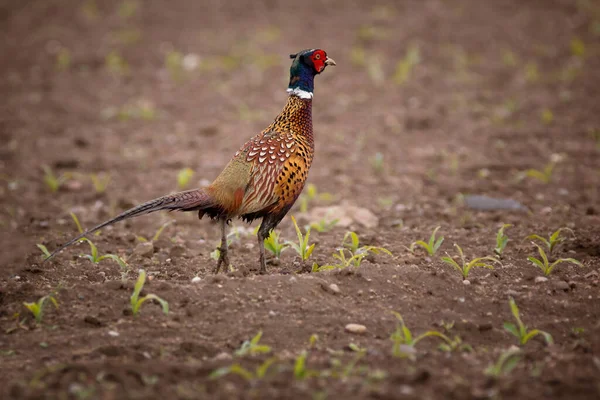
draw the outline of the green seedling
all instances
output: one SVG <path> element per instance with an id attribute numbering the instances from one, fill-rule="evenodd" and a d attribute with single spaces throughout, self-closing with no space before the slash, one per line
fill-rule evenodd
<path id="1" fill-rule="evenodd" d="M 548 345 L 553 344 L 553 339 L 551 335 L 547 332 L 535 329 L 529 331 L 522 321 L 520 317 L 519 309 L 516 303 L 512 297 L 510 297 L 509 302 L 512 314 L 517 324 L 506 322 L 504 324 L 504 329 L 519 339 L 519 344 L 524 345 L 531 339 L 539 335 L 542 335 Z"/>
<path id="2" fill-rule="evenodd" d="M 106 259 L 110 259 L 118 263 L 121 268 L 127 268 L 127 264 L 119 256 L 111 254 L 107 254 L 100 256 L 96 245 L 90 240 L 86 238 L 82 238 L 82 241 L 86 241 L 89 245 L 90 249 L 90 254 L 84 255 L 84 257 L 88 259 L 95 264 L 96 264 Z"/>
<path id="3" fill-rule="evenodd" d="M 36 302 L 31 303 L 27 302 L 23 303 L 26 308 L 31 312 L 34 317 L 37 324 L 39 324 L 42 322 L 44 306 L 48 299 L 58 310 L 58 303 L 55 297 L 52 294 L 42 297 Z"/>
<path id="4" fill-rule="evenodd" d="M 183 61 L 184 57 L 182 53 L 177 51 L 173 50 L 167 53 L 165 57 L 165 66 L 167 70 L 168 70 L 170 74 L 172 79 L 176 81 L 180 81 L 183 75 Z"/>
<path id="5" fill-rule="evenodd" d="M 148 300 L 156 300 L 160 305 L 162 309 L 163 313 L 168 314 L 169 310 L 168 302 L 154 294 L 148 294 L 142 297 L 139 297 L 145 283 L 146 277 L 146 273 L 144 269 L 140 269 L 138 278 L 134 287 L 134 290 L 130 298 L 130 302 L 132 313 L 135 317 L 137 315 L 143 303 Z"/>
<path id="6" fill-rule="evenodd" d="M 260 340 L 262 337 L 262 331 L 259 331 L 252 339 L 244 341 L 239 349 L 235 351 L 235 355 L 239 357 L 250 355 L 266 354 L 271 352 L 271 346 L 259 344 Z"/>
<path id="7" fill-rule="evenodd" d="M 315 200 L 326 201 L 330 201 L 334 198 L 331 194 L 326 192 L 322 193 L 318 193 L 317 187 L 313 184 L 308 184 L 305 189 L 302 193 L 299 199 L 300 208 L 300 212 L 303 213 L 307 212 L 308 210 L 309 203 Z"/>
<path id="8" fill-rule="evenodd" d="M 377 152 L 371 160 L 371 164 L 373 169 L 375 173 L 380 174 L 384 172 L 385 164 L 384 156 L 381 152 Z"/>
<path id="9" fill-rule="evenodd" d="M 434 229 L 427 243 L 422 240 L 416 241 L 412 243 L 408 249 L 411 253 L 415 253 L 416 246 L 419 246 L 426 250 L 429 256 L 434 256 L 444 241 L 444 237 L 442 236 L 436 239 L 436 234 L 440 227 L 440 225 Z"/>
<path id="10" fill-rule="evenodd" d="M 541 242 L 545 245 L 551 255 L 556 247 L 566 239 L 564 236 L 560 236 L 562 231 L 567 231 L 571 233 L 575 237 L 574 232 L 570 228 L 564 227 L 560 228 L 551 234 L 548 239 L 536 234 L 532 234 L 526 237 L 526 239 L 537 240 Z"/>
<path id="11" fill-rule="evenodd" d="M 462 351 L 467 352 L 472 352 L 473 350 L 472 346 L 468 344 L 462 342 L 462 339 L 458 336 L 454 336 L 454 339 L 450 340 L 449 342 L 441 343 L 438 347 L 441 351 L 446 352 Z"/>
<path id="12" fill-rule="evenodd" d="M 584 43 L 581 39 L 577 38 L 573 38 L 571 41 L 570 46 L 571 52 L 573 56 L 582 58 L 585 57 L 586 49 L 586 47 Z"/>
<path id="13" fill-rule="evenodd" d="M 190 168 L 184 168 L 179 171 L 177 177 L 177 184 L 179 189 L 183 189 L 187 187 L 194 174 L 194 171 Z"/>
<path id="14" fill-rule="evenodd" d="M 520 175 L 532 178 L 537 180 L 547 185 L 551 181 L 554 169 L 556 164 L 554 162 L 550 162 L 541 170 L 533 169 L 529 169 L 525 171 Z"/>
<path id="15" fill-rule="evenodd" d="M 293 370 L 294 378 L 298 380 L 303 380 L 312 377 L 318 376 L 320 375 L 319 371 L 313 370 L 306 367 L 306 361 L 308 356 L 308 352 L 304 349 L 297 357 L 295 361 Z"/>
<path id="16" fill-rule="evenodd" d="M 70 50 L 66 48 L 62 47 L 58 52 L 56 56 L 56 68 L 61 71 L 67 70 L 71 65 L 71 62 L 72 58 Z"/>
<path id="17" fill-rule="evenodd" d="M 435 330 L 431 330 L 414 337 L 410 329 L 406 326 L 400 313 L 392 311 L 392 313 L 396 316 L 398 323 L 395 330 L 390 337 L 391 341 L 393 342 L 392 355 L 396 357 L 401 357 L 403 358 L 412 356 L 413 351 L 405 351 L 408 350 L 414 350 L 414 349 L 418 342 L 428 337 L 437 337 L 450 346 L 454 343 L 449 337 L 440 332 Z"/>
<path id="18" fill-rule="evenodd" d="M 46 246 L 42 244 L 36 244 L 37 247 L 41 250 L 43 254 L 42 259 L 45 260 L 51 256 L 51 254 L 48 250 Z"/>
<path id="19" fill-rule="evenodd" d="M 134 15 L 137 11 L 139 7 L 139 5 L 138 1 L 132 0 L 123 0 L 120 4 L 118 8 L 118 14 L 120 18 L 125 19 L 129 18 Z"/>
<path id="20" fill-rule="evenodd" d="M 102 174 L 91 174 L 90 177 L 94 187 L 96 193 L 101 194 L 105 192 L 107 187 L 110 182 L 111 178 L 109 174 L 105 174 L 101 173 Z"/>
<path id="21" fill-rule="evenodd" d="M 57 177 L 49 166 L 46 165 L 42 167 L 44 171 L 44 176 L 43 180 L 46 185 L 50 190 L 50 191 L 54 193 L 58 191 L 63 184 L 69 179 L 69 175 L 64 173 Z"/>
<path id="22" fill-rule="evenodd" d="M 354 266 L 358 267 L 363 258 L 367 256 L 369 252 L 370 253 L 377 254 L 384 253 L 388 255 L 392 256 L 392 253 L 384 247 L 370 246 L 360 246 L 359 236 L 354 232 L 351 231 L 346 233 L 343 239 L 342 244 L 342 248 L 345 248 L 349 250 L 353 257 L 356 257 L 354 261 Z"/>
<path id="23" fill-rule="evenodd" d="M 539 69 L 536 63 L 534 62 L 530 62 L 525 65 L 525 77 L 526 81 L 533 83 L 533 82 L 537 82 L 540 78 L 540 74 Z"/>
<path id="24" fill-rule="evenodd" d="M 125 60 L 115 51 L 111 51 L 105 58 L 105 66 L 108 71 L 116 75 L 124 75 L 128 74 L 129 70 L 129 66 Z"/>
<path id="25" fill-rule="evenodd" d="M 232 374 L 237 375 L 241 377 L 248 382 L 253 381 L 259 381 L 265 377 L 270 367 L 277 361 L 277 357 L 273 357 L 266 360 L 255 369 L 255 371 L 251 371 L 241 366 L 240 364 L 236 363 L 230 366 L 220 368 L 212 372 L 209 376 L 210 379 L 218 379 L 227 375 Z"/>
<path id="26" fill-rule="evenodd" d="M 264 245 L 265 249 L 271 252 L 276 258 L 280 258 L 282 252 L 291 246 L 287 243 L 279 241 L 280 237 L 280 233 L 273 230 L 268 238 L 264 241 Z"/>
<path id="27" fill-rule="evenodd" d="M 170 220 L 161 225 L 155 233 L 151 240 L 153 242 L 154 242 L 158 241 L 160 237 L 165 229 L 165 228 L 174 223 L 175 223 L 175 220 Z M 147 238 L 143 236 L 136 236 L 137 240 L 141 242 L 148 242 Z"/>
<path id="28" fill-rule="evenodd" d="M 71 212 L 70 211 L 70 215 L 74 222 L 75 222 L 77 229 L 80 234 L 84 232 L 84 230 L 78 218 L 75 213 Z"/>
<path id="29" fill-rule="evenodd" d="M 528 256 L 528 260 L 534 264 L 534 265 L 542 270 L 545 276 L 549 276 L 558 264 L 568 262 L 580 266 L 584 265 L 577 260 L 572 258 L 561 258 L 551 263 L 550 263 L 546 254 L 543 248 L 537 244 L 533 243 L 536 247 L 537 246 L 540 257 L 540 260 L 532 256 Z"/>
<path id="30" fill-rule="evenodd" d="M 495 246 L 494 251 L 500 258 L 509 240 L 508 236 L 504 233 L 504 230 L 512 226 L 512 224 L 503 224 L 501 228 L 498 231 L 496 237 L 496 248 Z"/>
<path id="31" fill-rule="evenodd" d="M 451 257 L 446 252 L 447 256 L 441 258 L 442 261 L 450 265 L 460 272 L 464 280 L 466 280 L 471 269 L 475 267 L 481 267 L 491 269 L 493 269 L 493 265 L 484 262 L 485 260 L 501 264 L 499 260 L 493 257 L 488 256 L 475 258 L 471 261 L 467 262 L 462 249 L 458 244 L 454 244 L 458 251 L 461 260 L 461 264 L 459 264 Z"/>
<path id="32" fill-rule="evenodd" d="M 414 67 L 419 64 L 421 58 L 420 55 L 420 50 L 418 46 L 412 45 L 408 49 L 404 58 L 397 63 L 395 72 L 393 76 L 393 80 L 396 85 L 401 85 L 407 82 L 410 78 L 412 74 Z"/>
<path id="33" fill-rule="evenodd" d="M 307 260 L 313 252 L 315 245 L 314 243 L 309 246 L 310 228 L 306 230 L 306 234 L 304 236 L 297 224 L 296 220 L 293 215 L 291 218 L 295 228 L 297 235 L 298 239 L 298 243 L 291 242 L 287 242 L 297 253 L 303 261 Z"/>
<path id="34" fill-rule="evenodd" d="M 518 364 L 521 359 L 522 355 L 522 351 L 518 348 L 512 347 L 501 354 L 498 359 L 495 363 L 489 365 L 484 371 L 485 375 L 490 376 L 494 378 L 498 378 L 502 376 L 508 375 Z"/>
<path id="35" fill-rule="evenodd" d="M 322 219 L 316 222 L 309 223 L 311 224 L 307 226 L 306 225 L 305 229 L 313 229 L 320 233 L 329 231 L 335 227 L 339 221 L 339 219 L 336 219 L 328 220 L 327 217 L 323 217 Z"/>

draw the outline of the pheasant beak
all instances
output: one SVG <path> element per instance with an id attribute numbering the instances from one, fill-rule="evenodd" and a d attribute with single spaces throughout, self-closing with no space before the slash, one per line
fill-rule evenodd
<path id="1" fill-rule="evenodd" d="M 336 66 L 336 62 L 332 59 L 328 57 L 325 61 L 325 65 L 328 66 Z"/>

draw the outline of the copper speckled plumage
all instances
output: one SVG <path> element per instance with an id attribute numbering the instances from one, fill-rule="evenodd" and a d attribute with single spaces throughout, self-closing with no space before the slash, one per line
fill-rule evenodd
<path id="1" fill-rule="evenodd" d="M 227 241 L 227 222 L 234 218 L 241 218 L 247 221 L 263 218 L 258 232 L 260 273 L 266 273 L 264 241 L 292 207 L 303 189 L 313 159 L 314 149 L 312 122 L 312 104 L 314 77 L 330 65 L 336 65 L 323 50 L 311 48 L 290 56 L 293 60 L 290 72 L 289 97 L 283 110 L 267 128 L 244 144 L 215 180 L 207 187 L 160 197 L 133 208 L 93 228 L 68 242 L 53 252 L 52 256 L 84 237 L 106 226 L 126 219 L 161 210 L 198 211 L 199 219 L 206 215 L 221 222 L 221 237 L 220 256 L 215 269 L 217 274 L 222 264 L 229 265 Z"/>

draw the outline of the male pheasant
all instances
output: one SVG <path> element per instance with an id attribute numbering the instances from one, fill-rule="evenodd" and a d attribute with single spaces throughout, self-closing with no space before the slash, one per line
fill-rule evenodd
<path id="1" fill-rule="evenodd" d="M 283 110 L 267 128 L 244 144 L 212 184 L 206 187 L 168 195 L 144 203 L 92 228 L 71 240 L 53 252 L 52 256 L 81 239 L 102 228 L 120 221 L 160 210 L 197 211 L 200 219 L 205 215 L 220 222 L 221 236 L 220 255 L 214 273 L 218 273 L 222 265 L 229 266 L 227 235 L 227 223 L 234 218 L 240 218 L 248 222 L 262 217 L 258 234 L 260 273 L 266 273 L 264 241 L 292 207 L 302 190 L 313 159 L 314 147 L 312 124 L 312 102 L 315 76 L 323 72 L 326 66 L 336 66 L 335 62 L 322 49 L 309 49 L 290 56 L 293 60 L 290 70 L 290 79 L 288 89 L 289 96 Z"/>

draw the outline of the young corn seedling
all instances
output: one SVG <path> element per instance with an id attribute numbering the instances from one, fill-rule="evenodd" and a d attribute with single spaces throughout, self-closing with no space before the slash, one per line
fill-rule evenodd
<path id="1" fill-rule="evenodd" d="M 537 240 L 541 242 L 545 245 L 549 252 L 551 254 L 556 247 L 566 239 L 564 236 L 560 236 L 562 231 L 568 231 L 574 236 L 575 236 L 574 232 L 570 228 L 564 227 L 560 228 L 551 234 L 548 239 L 536 234 L 532 234 L 526 237 L 526 239 Z"/>
<path id="2" fill-rule="evenodd" d="M 140 309 L 143 303 L 148 300 L 156 300 L 160 305 L 162 309 L 163 313 L 168 314 L 169 310 L 168 302 L 154 294 L 148 294 L 142 297 L 139 297 L 145 283 L 146 277 L 146 273 L 144 269 L 140 269 L 138 278 L 134 287 L 134 290 L 131 296 L 130 301 L 131 308 L 133 316 L 136 316 Z"/>
<path id="3" fill-rule="evenodd" d="M 58 303 L 55 297 L 51 294 L 46 296 L 41 297 L 37 302 L 31 302 L 33 303 L 25 302 L 23 303 L 26 308 L 31 312 L 34 317 L 37 324 L 41 324 L 43 318 L 44 310 L 44 305 L 48 299 L 58 310 Z"/>
<path id="4" fill-rule="evenodd" d="M 307 226 L 305 226 L 305 229 L 313 229 L 320 233 L 329 231 L 335 227 L 339 221 L 339 219 L 336 219 L 328 220 L 327 217 L 323 217 L 322 219 L 316 222 L 312 222 Z"/>
<path id="5" fill-rule="evenodd" d="M 545 276 L 549 276 L 558 264 L 568 262 L 580 266 L 584 265 L 578 261 L 572 258 L 561 258 L 551 263 L 550 263 L 546 254 L 543 248 L 537 244 L 533 243 L 536 247 L 537 246 L 540 257 L 540 260 L 530 255 L 527 259 L 531 262 L 537 267 L 541 269 Z"/>
<path id="6" fill-rule="evenodd" d="M 91 174 L 90 177 L 96 193 L 101 194 L 105 192 L 107 187 L 110 182 L 111 178 L 109 174 Z"/>
<path id="7" fill-rule="evenodd" d="M 158 241 L 164 230 L 170 225 L 176 222 L 174 221 L 176 220 L 170 220 L 172 221 L 168 221 L 161 225 L 152 238 L 151 241 L 154 242 Z M 148 242 L 147 238 L 143 236 L 137 236 L 136 239 L 141 242 Z"/>
<path id="8" fill-rule="evenodd" d="M 84 232 L 84 230 L 78 218 L 75 213 L 71 212 L 70 211 L 70 215 L 76 225 L 77 229 L 80 234 Z"/>
<path id="9" fill-rule="evenodd" d="M 384 247 L 370 246 L 360 246 L 359 237 L 355 232 L 350 231 L 346 233 L 343 239 L 342 244 L 342 248 L 340 251 L 340 258 L 334 253 L 334 257 L 341 261 L 346 261 L 342 251 L 344 248 L 350 251 L 352 257 L 348 260 L 356 267 L 360 266 L 362 259 L 366 257 L 370 253 L 377 254 L 384 253 L 388 255 L 392 256 L 392 253 Z"/>
<path id="10" fill-rule="evenodd" d="M 239 349 L 235 351 L 235 355 L 239 357 L 247 355 L 267 354 L 271 352 L 271 346 L 259 344 L 260 340 L 262 337 L 262 331 L 259 331 L 252 339 L 244 341 Z"/>
<path id="11" fill-rule="evenodd" d="M 306 365 L 306 361 L 308 357 L 308 352 L 304 349 L 297 357 L 294 364 L 293 374 L 295 379 L 299 380 L 303 380 L 311 377 L 315 377 L 320 375 L 319 371 L 310 369 Z"/>
<path id="12" fill-rule="evenodd" d="M 444 241 L 444 237 L 442 236 L 436 239 L 436 234 L 440 227 L 440 225 L 434 229 L 427 243 L 422 240 L 416 241 L 412 243 L 408 249 L 411 253 L 415 253 L 416 246 L 419 246 L 426 250 L 429 256 L 434 256 Z"/>
<path id="13" fill-rule="evenodd" d="M 406 326 L 400 313 L 392 311 L 398 320 L 398 323 L 395 330 L 390 337 L 391 341 L 393 342 L 392 353 L 393 356 L 402 358 L 414 356 L 414 349 L 418 342 L 428 337 L 437 337 L 450 346 L 452 346 L 454 342 L 449 337 L 438 331 L 434 330 L 428 331 L 421 334 L 414 338 L 410 329 Z"/>
<path id="14" fill-rule="evenodd" d="M 451 257 L 446 252 L 447 256 L 441 258 L 442 261 L 454 267 L 457 271 L 461 273 L 463 280 L 467 280 L 470 270 L 475 267 L 481 267 L 491 269 L 493 269 L 493 265 L 484 262 L 485 260 L 501 264 L 500 261 L 493 257 L 488 256 L 476 258 L 468 262 L 467 262 L 462 249 L 458 244 L 454 244 L 458 251 L 461 260 L 461 264 L 459 264 Z"/>
<path id="15" fill-rule="evenodd" d="M 302 193 L 299 199 L 300 210 L 301 214 L 307 212 L 308 210 L 309 203 L 315 200 L 328 201 L 332 201 L 333 197 L 330 193 L 324 192 L 326 193 L 318 193 L 317 187 L 313 184 L 308 184 L 305 189 Z"/>
<path id="16" fill-rule="evenodd" d="M 45 260 L 51 256 L 51 254 L 48 250 L 46 246 L 42 244 L 36 244 L 37 247 L 41 250 L 43 254 L 42 259 Z"/>
<path id="17" fill-rule="evenodd" d="M 107 254 L 99 256 L 98 250 L 95 244 L 87 238 L 83 238 L 82 241 L 86 241 L 90 247 L 90 254 L 83 256 L 88 259 L 95 264 L 96 264 L 106 259 L 114 260 L 122 269 L 127 269 L 127 265 L 125 261 L 117 255 L 111 254 Z"/>
<path id="18" fill-rule="evenodd" d="M 315 245 L 314 243 L 309 246 L 310 229 L 307 229 L 304 236 L 297 224 L 296 220 L 293 215 L 291 218 L 295 228 L 298 238 L 298 243 L 291 242 L 287 242 L 297 253 L 303 261 L 307 260 L 313 252 Z"/>
<path id="19" fill-rule="evenodd" d="M 44 182 L 49 189 L 53 193 L 57 192 L 64 183 L 68 180 L 69 176 L 68 174 L 61 174 L 60 176 L 56 176 L 52 170 L 48 165 L 43 166 L 44 174 Z"/>
<path id="20" fill-rule="evenodd" d="M 275 356 L 264 361 L 263 363 L 256 367 L 255 371 L 251 371 L 241 366 L 240 364 L 236 363 L 230 366 L 220 368 L 212 372 L 209 376 L 210 379 L 218 379 L 227 375 L 230 374 L 238 375 L 248 382 L 255 381 L 259 381 L 263 379 L 266 375 L 270 367 L 278 360 Z"/>
<path id="21" fill-rule="evenodd" d="M 489 365 L 484 371 L 485 375 L 490 376 L 494 378 L 498 378 L 502 376 L 508 375 L 518 364 L 521 359 L 522 355 L 522 351 L 518 348 L 512 347 L 501 354 L 498 359 L 495 363 Z"/>
<path id="22" fill-rule="evenodd" d="M 184 168 L 178 172 L 177 179 L 177 184 L 179 189 L 181 190 L 185 189 L 188 185 L 194 174 L 193 170 L 189 168 Z"/>
<path id="23" fill-rule="evenodd" d="M 523 172 L 524 176 L 538 180 L 547 185 L 551 181 L 554 169 L 556 164 L 554 162 L 550 162 L 541 170 L 533 169 L 529 169 Z"/>
<path id="24" fill-rule="evenodd" d="M 271 252 L 276 258 L 280 258 L 282 252 L 290 246 L 288 243 L 282 242 L 279 241 L 280 237 L 280 233 L 273 230 L 268 238 L 264 241 L 264 245 L 265 249 Z"/>
<path id="25" fill-rule="evenodd" d="M 512 297 L 510 297 L 509 302 L 512 314 L 516 322 L 516 324 L 505 322 L 503 326 L 505 330 L 506 330 L 513 335 L 518 338 L 520 345 L 524 345 L 531 339 L 541 334 L 545 340 L 547 344 L 552 344 L 553 340 L 552 336 L 547 332 L 535 329 L 529 331 L 522 321 L 520 317 L 519 309 L 516 303 Z"/>
<path id="26" fill-rule="evenodd" d="M 498 231 L 496 237 L 496 247 L 494 248 L 494 252 L 501 258 L 504 250 L 509 240 L 508 236 L 504 233 L 504 230 L 512 226 L 512 224 L 503 224 L 501 228 Z"/>

